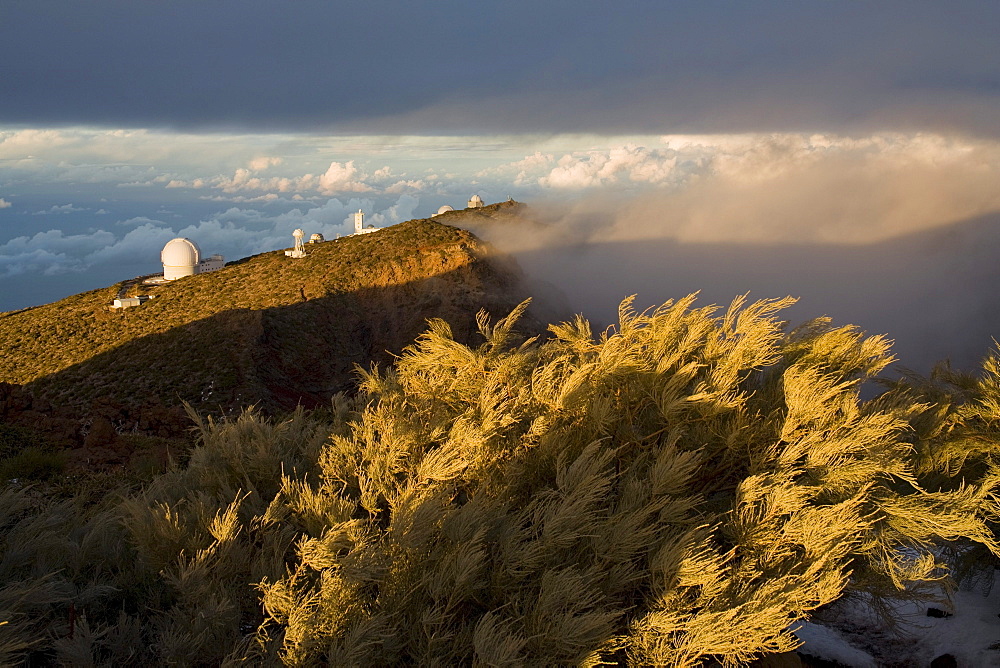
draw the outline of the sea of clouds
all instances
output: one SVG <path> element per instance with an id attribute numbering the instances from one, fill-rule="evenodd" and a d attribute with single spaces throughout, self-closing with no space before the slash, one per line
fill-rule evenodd
<path id="1" fill-rule="evenodd" d="M 968 366 L 986 351 L 994 334 L 993 257 L 996 215 L 1000 208 L 1000 142 L 935 134 L 880 133 L 862 136 L 792 133 L 608 138 L 589 136 L 454 138 L 235 136 L 64 129 L 0 131 L 0 310 L 19 308 L 157 270 L 159 248 L 178 235 L 195 239 L 206 253 L 223 253 L 230 259 L 289 246 L 296 227 L 331 238 L 352 231 L 354 211 L 365 209 L 367 223 L 382 226 L 432 214 L 442 203 L 461 208 L 473 192 L 492 202 L 511 196 L 531 204 L 533 217 L 543 224 L 533 233 L 491 228 L 489 240 L 516 256 L 531 276 L 563 293 L 567 308 L 610 322 L 619 299 L 635 292 L 644 306 L 699 290 L 705 302 L 726 303 L 739 293 L 757 297 L 798 296 L 801 302 L 789 315 L 794 320 L 825 314 L 895 338 L 899 357 L 918 368 L 944 356 Z"/>

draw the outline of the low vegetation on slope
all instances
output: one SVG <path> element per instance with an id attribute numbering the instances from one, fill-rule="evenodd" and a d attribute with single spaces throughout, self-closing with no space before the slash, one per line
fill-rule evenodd
<path id="1" fill-rule="evenodd" d="M 517 292 L 517 274 L 469 232 L 428 220 L 415 220 L 362 236 L 343 238 L 309 246 L 306 259 L 289 259 L 279 250 L 238 261 L 217 272 L 192 276 L 162 286 L 141 288 L 156 297 L 137 308 L 108 310 L 119 286 L 81 294 L 52 304 L 0 315 L 0 382 L 28 385 L 33 395 L 55 406 L 87 408 L 98 400 L 128 405 L 154 399 L 165 405 L 177 405 L 181 399 L 206 410 L 235 409 L 256 403 L 270 409 L 325 403 L 331 395 L 352 385 L 354 365 L 387 360 L 415 337 L 429 316 L 463 320 L 482 307 L 503 314 L 525 297 Z"/>
<path id="2" fill-rule="evenodd" d="M 336 397 L 330 411 L 271 422 L 251 413 L 224 422 L 199 421 L 201 443 L 185 466 L 158 477 L 143 493 L 90 509 L 11 488 L 0 495 L 0 662 L 219 665 L 248 660 L 303 665 L 698 665 L 712 660 L 730 665 L 795 646 L 789 624 L 852 590 L 886 594 L 945 577 L 950 568 L 987 565 L 997 552 L 1000 366 L 990 357 L 980 378 L 904 379 L 870 401 L 859 398 L 859 386 L 890 362 L 886 341 L 818 321 L 786 334 L 776 316 L 786 301 L 736 303 L 722 314 L 688 298 L 639 315 L 623 304 L 617 328 L 596 336 L 584 319 L 552 326 L 549 340 L 520 340 L 512 333 L 520 309 L 495 325 L 480 317 L 481 345 L 460 344 L 444 321 L 436 321 L 388 370 L 366 373 L 357 398 Z"/>

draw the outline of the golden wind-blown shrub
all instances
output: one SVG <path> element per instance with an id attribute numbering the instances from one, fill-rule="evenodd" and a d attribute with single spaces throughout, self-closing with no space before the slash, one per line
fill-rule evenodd
<path id="1" fill-rule="evenodd" d="M 363 387 L 372 402 L 344 434 L 334 436 L 320 455 L 321 480 L 307 486 L 285 483 L 290 512 L 308 529 L 298 544 L 298 561 L 289 575 L 260 584 L 269 621 L 261 629 L 287 663 L 544 665 L 617 663 L 695 665 L 710 657 L 730 665 L 795 646 L 789 624 L 842 595 L 853 584 L 882 591 L 941 576 L 938 543 L 965 539 L 998 551 L 985 514 L 998 485 L 992 477 L 958 486 L 923 489 L 911 421 L 926 410 L 912 390 L 897 388 L 876 401 L 860 401 L 859 386 L 891 362 L 887 341 L 817 320 L 787 335 L 776 315 L 790 300 L 736 302 L 720 316 L 713 307 L 695 309 L 692 296 L 640 314 L 623 302 L 618 327 L 595 337 L 584 319 L 552 327 L 552 340 L 516 343 L 511 332 L 523 306 L 495 325 L 479 317 L 485 343 L 473 349 L 453 341 L 448 325 L 438 321 L 387 371 L 365 373 Z"/>
<path id="2" fill-rule="evenodd" d="M 438 321 L 388 370 L 362 372 L 363 390 L 356 398 L 336 397 L 330 410 L 270 420 L 254 411 L 215 423 L 192 414 L 200 442 L 188 461 L 137 489 L 125 486 L 93 507 L 76 498 L 46 498 L 41 488 L 0 490 L 0 662 L 38 665 L 231 664 L 354 665 L 697 665 L 708 661 L 732 665 L 795 646 L 789 627 L 844 594 L 920 596 L 923 584 L 992 571 L 997 544 L 1000 443 L 1000 362 L 991 355 L 979 377 L 940 368 L 928 379 L 907 375 L 866 401 L 859 391 L 890 362 L 887 341 L 818 319 L 788 333 L 778 318 L 788 299 L 699 309 L 689 297 L 640 314 L 624 302 L 617 327 L 596 335 L 582 317 L 551 327 L 551 338 L 521 341 L 513 331 L 523 306 L 495 325 L 481 315 L 482 346 L 455 343 L 447 324 Z"/>

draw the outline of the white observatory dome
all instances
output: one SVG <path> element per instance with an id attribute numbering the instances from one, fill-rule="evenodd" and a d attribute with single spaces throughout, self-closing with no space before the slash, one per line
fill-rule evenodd
<path id="1" fill-rule="evenodd" d="M 444 205 L 440 207 L 435 215 L 440 215 L 447 212 L 452 211 L 454 211 L 453 207 L 452 207 L 448 205 Z"/>
<path id="2" fill-rule="evenodd" d="M 164 279 L 171 280 L 196 274 L 201 255 L 200 250 L 196 243 L 186 238 L 175 238 L 167 243 L 161 252 L 161 258 L 164 268 Z"/>

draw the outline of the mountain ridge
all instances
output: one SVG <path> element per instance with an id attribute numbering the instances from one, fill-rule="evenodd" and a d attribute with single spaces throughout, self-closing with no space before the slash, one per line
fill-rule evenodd
<path id="1" fill-rule="evenodd" d="M 528 297 L 517 266 L 460 226 L 463 212 L 454 212 L 446 223 L 428 219 L 415 219 L 368 234 L 308 245 L 308 257 L 293 260 L 277 250 L 234 261 L 219 271 L 192 276 L 160 286 L 138 288 L 157 297 L 135 308 L 110 310 L 107 306 L 126 281 L 30 309 L 0 314 L 0 346 L 6 353 L 0 363 L 0 419 L 16 422 L 57 422 L 63 445 L 81 445 L 87 438 L 86 422 L 99 418 L 117 431 L 175 435 L 190 424 L 178 408 L 184 402 L 205 413 L 232 414 L 253 403 L 269 413 L 325 405 L 334 393 L 353 390 L 356 367 L 388 363 L 425 328 L 428 318 L 446 319 L 461 341 L 474 336 L 474 314 L 481 309 L 500 317 Z M 512 202 L 471 211 L 477 219 L 514 217 L 522 205 Z M 523 324 L 533 335 L 540 326 L 530 316 Z"/>

